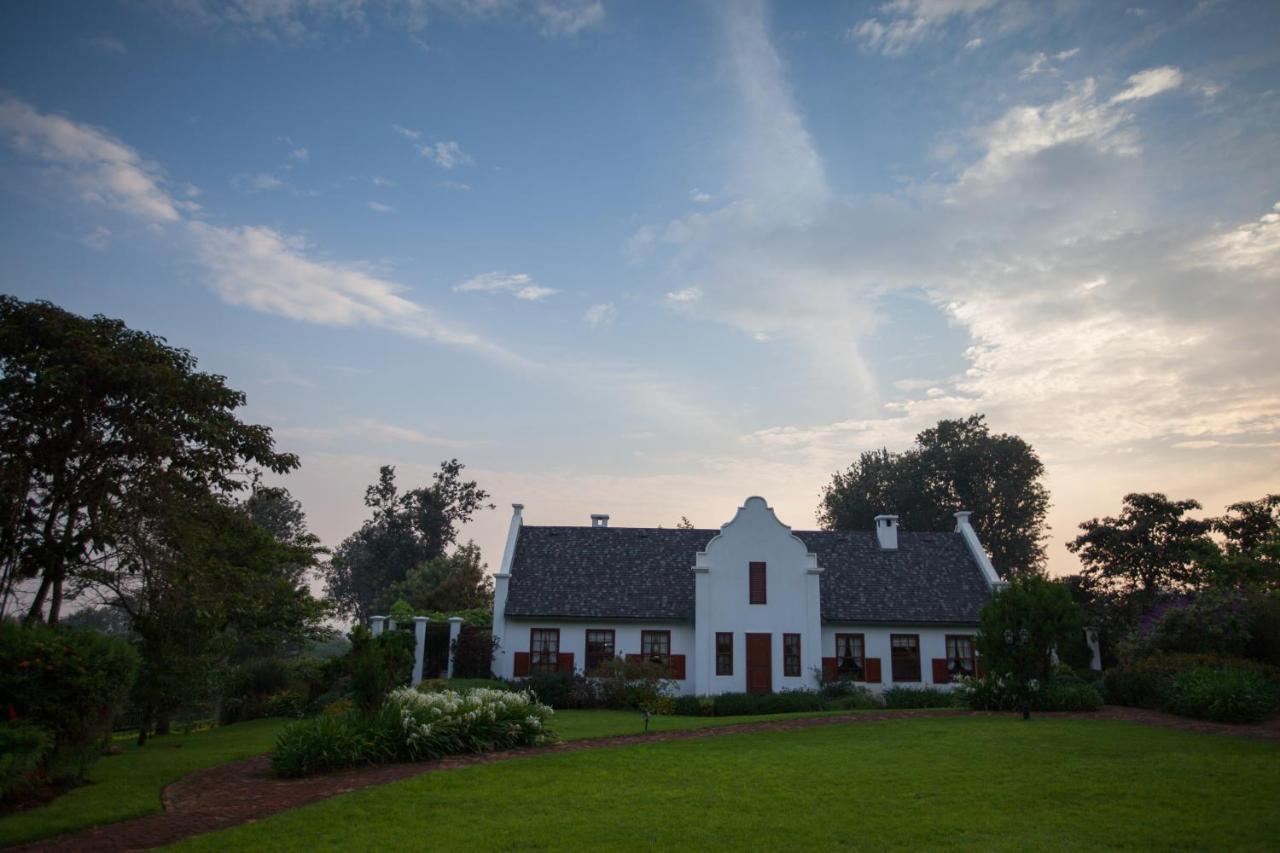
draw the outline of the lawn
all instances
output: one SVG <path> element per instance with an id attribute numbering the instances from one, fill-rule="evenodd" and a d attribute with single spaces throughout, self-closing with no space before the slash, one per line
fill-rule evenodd
<path id="1" fill-rule="evenodd" d="M 88 773 L 91 783 L 71 790 L 46 805 L 0 817 L 0 846 L 41 838 L 97 824 L 113 822 L 161 811 L 160 792 L 165 785 L 193 771 L 269 751 L 287 720 L 267 718 L 185 735 L 175 734 L 152 738 L 146 747 L 140 749 L 132 743 L 122 744 L 123 754 L 101 758 Z"/>
<path id="2" fill-rule="evenodd" d="M 641 734 L 644 730 L 644 721 L 642 713 L 635 711 L 609 710 L 561 710 L 554 713 L 550 726 L 564 741 L 623 735 Z M 696 729 L 742 723 L 753 723 L 809 717 L 855 714 L 860 712 L 847 710 L 791 713 L 767 715 L 714 717 L 658 716 L 651 717 L 649 727 L 651 732 Z"/>
<path id="3" fill-rule="evenodd" d="M 369 849 L 447 848 L 464 849 L 686 849 L 973 848 L 1007 850 L 1054 848 L 1273 848 L 1280 829 L 1280 744 L 1159 729 L 1108 721 L 966 717 L 901 720 L 667 742 L 549 755 L 426 775 L 394 784 L 358 791 L 237 828 L 189 840 L 178 846 L 198 850 Z"/>

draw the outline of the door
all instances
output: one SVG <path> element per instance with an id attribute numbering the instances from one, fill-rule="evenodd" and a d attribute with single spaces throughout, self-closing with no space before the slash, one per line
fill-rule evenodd
<path id="1" fill-rule="evenodd" d="M 771 692 L 772 676 L 771 635 L 767 633 L 748 633 L 744 636 L 746 640 L 746 688 L 748 693 L 759 694 L 767 694 Z"/>

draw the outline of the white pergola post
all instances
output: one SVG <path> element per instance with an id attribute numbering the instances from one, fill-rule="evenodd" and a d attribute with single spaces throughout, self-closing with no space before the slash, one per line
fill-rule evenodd
<path id="1" fill-rule="evenodd" d="M 1085 628 L 1086 640 L 1091 653 L 1090 668 L 1094 671 L 1102 671 L 1102 662 L 1098 628 L 1090 626 Z"/>
<path id="2" fill-rule="evenodd" d="M 370 628 L 373 636 L 376 637 L 380 635 L 384 629 L 384 622 L 387 617 L 378 615 L 370 616 Z"/>
<path id="3" fill-rule="evenodd" d="M 448 619 L 449 625 L 449 649 L 447 671 L 447 678 L 453 678 L 454 676 L 456 657 L 456 645 L 460 632 L 463 621 L 462 617 L 455 616 Z"/>
<path id="4" fill-rule="evenodd" d="M 415 616 L 414 621 L 415 641 L 415 660 L 412 677 L 412 685 L 416 686 L 422 682 L 424 673 L 424 664 L 426 644 L 426 635 L 429 618 L 424 616 Z"/>

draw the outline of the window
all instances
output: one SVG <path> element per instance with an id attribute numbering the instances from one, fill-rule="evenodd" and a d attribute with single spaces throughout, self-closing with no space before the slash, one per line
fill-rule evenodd
<path id="1" fill-rule="evenodd" d="M 749 567 L 749 601 L 751 605 L 766 604 L 766 564 L 762 562 L 750 562 Z"/>
<path id="2" fill-rule="evenodd" d="M 796 633 L 784 633 L 783 638 L 783 651 L 784 677 L 799 677 L 801 673 L 801 635 Z"/>
<path id="3" fill-rule="evenodd" d="M 838 678 L 845 680 L 865 681 L 865 649 L 864 634 L 836 634 L 836 653 Z"/>
<path id="4" fill-rule="evenodd" d="M 649 661 L 655 663 L 668 664 L 671 650 L 670 631 L 641 631 L 641 653 Z"/>
<path id="5" fill-rule="evenodd" d="M 733 634 L 725 632 L 716 632 L 716 676 L 731 676 L 733 672 Z"/>
<path id="6" fill-rule="evenodd" d="M 946 636 L 946 657 L 948 670 L 953 678 L 963 676 L 976 676 L 976 660 L 973 637 L 969 635 Z"/>
<path id="7" fill-rule="evenodd" d="M 612 660 L 615 655 L 615 631 L 610 629 L 594 629 L 586 631 L 586 647 L 585 670 L 586 674 L 596 674 L 602 665 Z"/>
<path id="8" fill-rule="evenodd" d="M 917 682 L 921 680 L 920 667 L 919 635 L 901 635 L 893 634 L 891 638 L 892 668 L 892 677 L 894 682 Z"/>
<path id="9" fill-rule="evenodd" d="M 557 670 L 559 649 L 559 629 L 541 629 L 533 628 L 531 632 L 530 655 L 530 673 L 534 674 L 554 672 Z"/>

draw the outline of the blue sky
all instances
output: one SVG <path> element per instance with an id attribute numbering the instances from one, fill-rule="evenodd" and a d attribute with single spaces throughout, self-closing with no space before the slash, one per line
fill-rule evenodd
<path id="1" fill-rule="evenodd" d="M 1045 457 L 1053 496 L 1051 568 L 1064 573 L 1075 563 L 1060 543 L 1083 518 L 1116 511 L 1125 491 L 1159 489 L 1221 507 L 1280 487 L 1280 379 L 1275 321 L 1280 305 L 1280 8 L 1273 3 L 1046 4 L 988 0 L 815 4 L 593 2 L 589 0 L 180 0 L 157 2 L 7 3 L 0 13 L 0 231 L 5 291 L 115 317 L 165 336 L 249 395 L 246 417 L 268 424 L 305 465 L 286 480 L 329 545 L 359 526 L 363 488 L 381 463 L 396 463 L 406 484 L 424 482 L 441 459 L 458 455 L 501 505 L 468 529 L 496 564 L 510 501 L 523 501 L 530 523 L 576 523 L 601 510 L 619 524 L 723 523 L 748 494 L 764 494 L 793 527 L 811 528 L 821 486 L 863 449 L 901 447 L 939 418 L 985 411 L 995 429 L 1023 434 Z"/>

